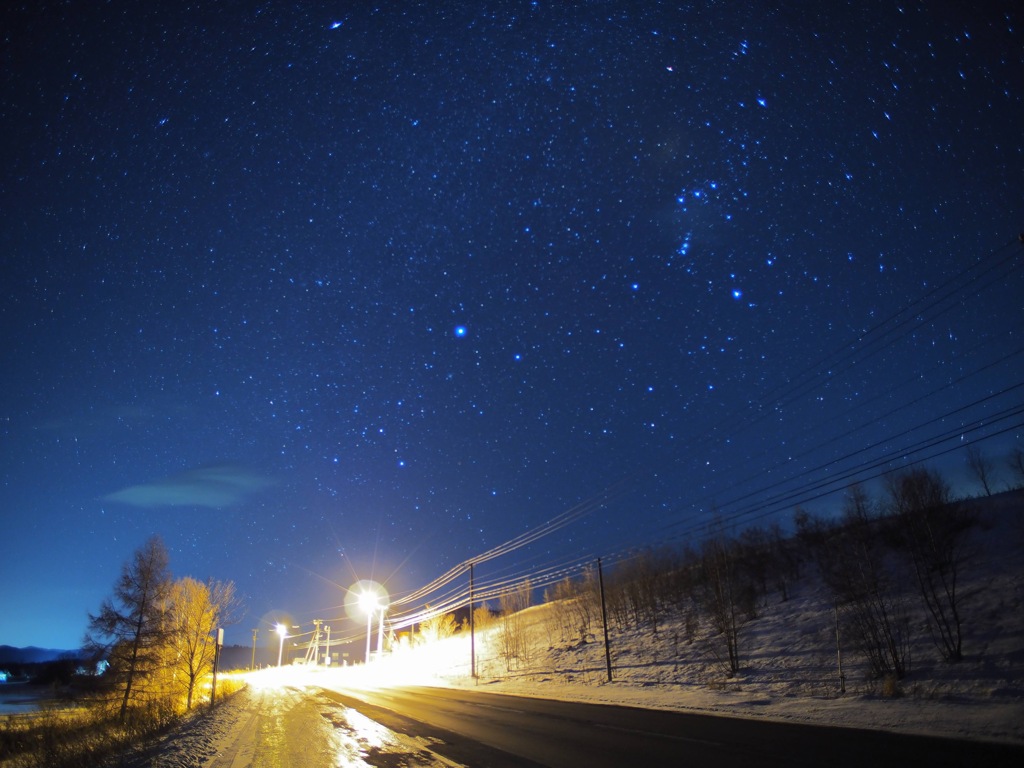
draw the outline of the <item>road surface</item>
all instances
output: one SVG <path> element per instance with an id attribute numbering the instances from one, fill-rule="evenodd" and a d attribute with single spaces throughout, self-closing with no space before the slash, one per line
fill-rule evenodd
<path id="1" fill-rule="evenodd" d="M 452 689 L 414 688 L 324 691 L 324 695 L 347 708 L 355 709 L 391 730 L 433 739 L 431 751 L 463 765 L 582 767 L 586 768 L 683 765 L 732 766 L 872 766 L 1019 766 L 1024 765 L 1024 748 L 861 730 L 823 727 L 613 706 L 563 702 Z M 483 762 L 467 762 L 464 751 L 474 744 L 497 750 Z"/>
<path id="2" fill-rule="evenodd" d="M 957 741 L 873 731 L 823 727 L 592 704 L 572 703 L 443 688 L 338 689 L 294 685 L 244 691 L 206 722 L 210 730 L 162 744 L 157 765 L 181 768 L 324 768 L 342 766 L 381 766 L 387 768 L 523 768 L 531 766 L 590 768 L 633 766 L 710 766 L 714 768 L 772 766 L 930 766 L 1024 766 L 1024 748 L 993 743 Z"/>

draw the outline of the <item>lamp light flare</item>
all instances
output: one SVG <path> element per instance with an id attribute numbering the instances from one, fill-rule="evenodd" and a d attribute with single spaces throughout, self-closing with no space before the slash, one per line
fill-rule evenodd
<path id="1" fill-rule="evenodd" d="M 374 592 L 368 590 L 361 593 L 358 601 L 361 609 L 366 613 L 373 613 L 379 607 L 379 595 Z"/>

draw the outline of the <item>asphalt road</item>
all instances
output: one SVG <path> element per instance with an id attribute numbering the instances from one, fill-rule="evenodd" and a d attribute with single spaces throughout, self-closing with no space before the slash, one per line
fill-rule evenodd
<path id="1" fill-rule="evenodd" d="M 591 768 L 633 766 L 813 766 L 951 766 L 1024 766 L 1024 748 L 998 744 L 895 734 L 885 732 L 802 725 L 591 704 L 572 703 L 449 689 L 412 687 L 366 690 L 325 691 L 323 695 L 399 733 L 430 741 L 432 752 L 470 768 L 500 768 L 537 765 L 558 768 Z"/>

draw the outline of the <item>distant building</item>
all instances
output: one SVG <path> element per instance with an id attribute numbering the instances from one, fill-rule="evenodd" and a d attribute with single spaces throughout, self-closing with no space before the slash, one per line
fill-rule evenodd
<path id="1" fill-rule="evenodd" d="M 78 666 L 75 671 L 75 674 L 79 676 L 101 676 L 109 666 L 109 662 L 106 660 L 98 660 L 93 667 L 82 665 Z"/>

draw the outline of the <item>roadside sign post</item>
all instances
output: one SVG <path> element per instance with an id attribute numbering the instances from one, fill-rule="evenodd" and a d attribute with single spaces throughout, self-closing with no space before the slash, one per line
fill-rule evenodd
<path id="1" fill-rule="evenodd" d="M 213 670 L 213 675 L 211 693 L 210 708 L 213 709 L 215 703 L 217 674 L 218 670 L 220 649 L 223 644 L 223 640 L 224 632 L 223 628 L 218 628 L 214 651 Z"/>

